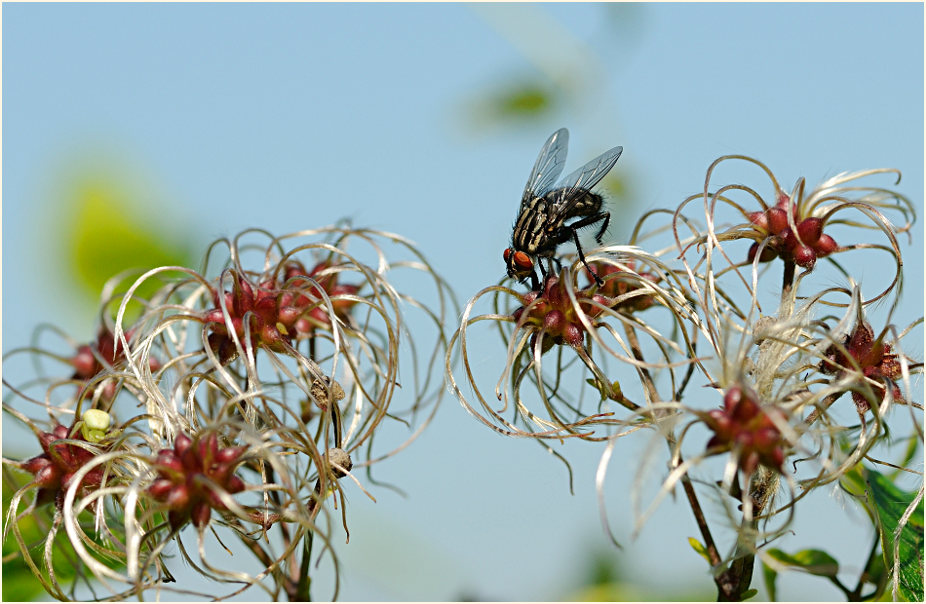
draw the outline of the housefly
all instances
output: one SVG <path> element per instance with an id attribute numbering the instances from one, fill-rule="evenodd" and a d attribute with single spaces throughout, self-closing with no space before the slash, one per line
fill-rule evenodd
<path id="1" fill-rule="evenodd" d="M 602 281 L 587 264 L 578 237 L 578 229 L 602 223 L 594 238 L 600 244 L 610 221 L 610 214 L 602 210 L 603 197 L 590 191 L 612 168 L 622 153 L 622 146 L 612 148 L 554 184 L 564 168 L 568 143 L 568 130 L 563 127 L 551 135 L 542 148 L 529 177 L 523 193 L 518 216 L 513 229 L 510 247 L 505 250 L 503 256 L 506 263 L 508 276 L 523 282 L 529 277 L 534 291 L 540 287 L 535 270 L 535 259 L 539 266 L 542 278 L 546 276 L 542 260 L 559 263 L 555 257 L 556 247 L 572 239 L 576 245 L 581 262 L 600 285 Z M 580 218 L 568 224 L 566 220 Z"/>

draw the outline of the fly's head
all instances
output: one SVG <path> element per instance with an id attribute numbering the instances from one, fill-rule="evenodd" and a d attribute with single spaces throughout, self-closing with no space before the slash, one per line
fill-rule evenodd
<path id="1" fill-rule="evenodd" d="M 504 251 L 503 255 L 507 268 L 507 273 L 509 277 L 514 278 L 521 282 L 523 282 L 530 278 L 536 279 L 534 268 L 534 262 L 531 256 L 523 251 L 515 250 L 512 248 L 508 248 Z"/>

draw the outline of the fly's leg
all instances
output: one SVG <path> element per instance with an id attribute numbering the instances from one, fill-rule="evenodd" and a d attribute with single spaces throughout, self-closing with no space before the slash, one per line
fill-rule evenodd
<path id="1" fill-rule="evenodd" d="M 552 257 L 548 258 L 538 257 L 537 264 L 540 270 L 541 278 L 539 283 L 536 278 L 536 274 L 532 275 L 532 282 L 534 286 L 534 291 L 539 291 L 546 282 L 548 274 L 553 274 L 553 264 L 554 260 L 558 265 L 558 260 Z M 544 267 L 544 260 L 547 260 L 546 269 Z"/>
<path id="2" fill-rule="evenodd" d="M 603 219 L 603 223 L 597 234 L 596 233 L 595 238 L 598 244 L 601 245 L 603 236 L 607 229 L 609 225 L 610 219 L 610 213 L 605 212 L 597 215 Z"/>
<path id="3" fill-rule="evenodd" d="M 540 283 L 538 280 L 535 270 L 532 270 L 530 275 L 531 283 L 531 291 L 540 291 Z M 543 272 L 542 263 L 538 263 L 541 268 L 541 274 L 545 276 Z"/>
<path id="4" fill-rule="evenodd" d="M 588 272 L 594 279 L 599 286 L 603 286 L 603 282 L 597 274 L 588 264 L 586 260 L 580 244 L 578 238 L 577 231 L 573 230 L 573 234 L 575 242 L 580 260 L 585 267 Z"/>
<path id="5" fill-rule="evenodd" d="M 576 246 L 580 260 L 599 286 L 603 285 L 603 282 L 594 270 L 591 269 L 586 260 L 578 236 L 578 229 L 603 220 L 603 224 L 594 238 L 600 245 L 603 235 L 607 228 L 610 218 L 610 214 L 606 212 L 602 212 L 582 219 L 574 223 L 561 227 L 561 233 L 560 240 L 564 241 L 569 238 L 570 232 Z"/>

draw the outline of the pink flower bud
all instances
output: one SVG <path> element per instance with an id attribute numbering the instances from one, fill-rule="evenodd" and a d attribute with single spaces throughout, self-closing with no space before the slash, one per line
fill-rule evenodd
<path id="1" fill-rule="evenodd" d="M 79 347 L 75 356 L 70 360 L 75 369 L 76 376 L 82 379 L 88 379 L 94 376 L 98 370 L 98 364 L 96 359 L 93 354 L 91 347 L 87 345 L 84 345 Z"/>
<path id="2" fill-rule="evenodd" d="M 191 523 L 198 528 L 202 528 L 209 522 L 211 515 L 211 508 L 206 502 L 200 501 L 193 505 L 191 513 Z"/>
<path id="3" fill-rule="evenodd" d="M 274 297 L 267 296 L 263 296 L 258 299 L 254 305 L 254 312 L 265 319 L 276 315 L 277 303 Z"/>
<path id="4" fill-rule="evenodd" d="M 813 247 L 819 257 L 824 257 L 834 252 L 838 249 L 838 246 L 834 239 L 828 235 L 822 234 L 816 243 Z"/>
<path id="5" fill-rule="evenodd" d="M 788 220 L 786 211 L 778 207 L 770 208 L 766 213 L 768 225 L 768 232 L 774 234 L 778 234 L 786 228 L 788 227 Z"/>
<path id="6" fill-rule="evenodd" d="M 163 466 L 180 472 L 183 468 L 179 458 L 173 449 L 164 449 L 158 452 L 156 462 L 159 466 Z"/>
<path id="7" fill-rule="evenodd" d="M 754 442 L 756 447 L 760 449 L 767 449 L 775 446 L 780 441 L 780 433 L 775 427 L 767 427 L 757 430 L 754 434 Z"/>
<path id="8" fill-rule="evenodd" d="M 192 443 L 192 439 L 187 435 L 183 433 L 179 433 L 175 439 L 174 446 L 174 450 L 177 455 L 180 455 L 190 447 Z"/>
<path id="9" fill-rule="evenodd" d="M 811 269 L 815 264 L 817 258 L 816 253 L 811 247 L 803 245 L 798 245 L 792 252 L 795 264 L 806 269 Z"/>
<path id="10" fill-rule="evenodd" d="M 816 243 L 822 234 L 823 228 L 823 219 L 815 217 L 808 217 L 801 221 L 797 226 L 798 236 L 804 245 L 810 246 Z"/>
<path id="11" fill-rule="evenodd" d="M 200 438 L 198 442 L 198 446 L 201 466 L 207 467 L 218 451 L 218 435 L 214 432 L 208 432 L 205 436 Z"/>
<path id="12" fill-rule="evenodd" d="M 35 481 L 40 487 L 47 488 L 53 488 L 60 485 L 62 473 L 55 464 L 49 464 L 39 469 L 35 475 Z"/>
<path id="13" fill-rule="evenodd" d="M 237 283 L 238 287 L 235 291 L 233 307 L 236 314 L 240 315 L 244 314 L 253 308 L 254 293 L 250 284 L 243 276 L 239 276 Z"/>
<path id="14" fill-rule="evenodd" d="M 219 308 L 215 308 L 204 313 L 203 318 L 203 323 L 216 323 L 224 326 L 224 316 L 222 310 Z"/>
<path id="15" fill-rule="evenodd" d="M 777 469 L 780 470 L 785 458 L 783 449 L 780 447 L 775 447 L 768 456 L 772 466 Z"/>
<path id="16" fill-rule="evenodd" d="M 789 195 L 783 191 L 779 191 L 777 194 L 777 199 L 776 203 L 777 207 L 781 208 L 786 210 L 790 205 L 791 200 Z"/>
<path id="17" fill-rule="evenodd" d="M 34 475 L 47 466 L 52 465 L 51 459 L 44 455 L 40 455 L 23 462 L 22 467 L 24 470 Z"/>
<path id="18" fill-rule="evenodd" d="M 770 246 L 766 245 L 762 250 L 759 260 L 759 262 L 769 262 L 778 256 L 777 252 Z M 753 262 L 758 251 L 761 246 L 762 245 L 758 242 L 753 243 L 748 252 L 747 256 L 748 262 Z"/>
<path id="19" fill-rule="evenodd" d="M 165 501 L 165 500 L 175 484 L 171 480 L 161 478 L 156 480 L 149 486 L 148 491 L 152 497 L 159 501 Z"/>
<path id="20" fill-rule="evenodd" d="M 548 331 L 556 333 L 563 329 L 565 318 L 564 313 L 558 310 L 553 310 L 544 315 L 544 328 Z"/>
<path id="21" fill-rule="evenodd" d="M 763 231 L 768 232 L 769 228 L 769 224 L 767 214 L 763 211 L 756 211 L 758 212 L 753 212 L 748 215 L 748 218 L 752 224 L 753 224 Z"/>
<path id="22" fill-rule="evenodd" d="M 264 325 L 262 328 L 260 333 L 262 342 L 272 347 L 275 345 L 279 345 L 283 340 L 283 336 L 275 326 L 269 325 Z"/>
<path id="23" fill-rule="evenodd" d="M 292 327 L 301 314 L 301 310 L 294 306 L 284 306 L 279 309 L 277 318 L 282 324 L 288 328 Z"/>
<path id="24" fill-rule="evenodd" d="M 229 476 L 226 486 L 226 490 L 232 494 L 240 492 L 245 489 L 245 484 L 243 480 L 236 475 Z"/>
<path id="25" fill-rule="evenodd" d="M 727 412 L 733 411 L 743 398 L 742 389 L 738 386 L 733 386 L 724 394 L 724 405 Z"/>
<path id="26" fill-rule="evenodd" d="M 573 347 L 578 348 L 583 345 L 584 337 L 584 331 L 580 324 L 569 322 L 563 331 L 563 337 L 566 343 Z"/>
<path id="27" fill-rule="evenodd" d="M 170 510 L 181 510 L 185 508 L 189 505 L 191 497 L 190 488 L 185 484 L 174 486 L 169 492 L 165 501 L 165 503 Z"/>

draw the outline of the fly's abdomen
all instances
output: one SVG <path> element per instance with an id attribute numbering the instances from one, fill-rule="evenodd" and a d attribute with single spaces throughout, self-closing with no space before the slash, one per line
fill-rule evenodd
<path id="1" fill-rule="evenodd" d="M 600 211 L 603 201 L 602 196 L 585 189 L 572 190 L 568 189 L 554 189 L 545 196 L 554 206 L 569 206 L 562 219 L 566 219 L 578 216 L 585 216 L 594 214 Z"/>

